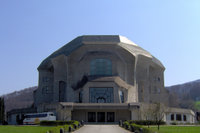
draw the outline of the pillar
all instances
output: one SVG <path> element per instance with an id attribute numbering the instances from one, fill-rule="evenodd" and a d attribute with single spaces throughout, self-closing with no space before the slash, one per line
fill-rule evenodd
<path id="1" fill-rule="evenodd" d="M 131 120 L 139 120 L 139 110 L 137 109 L 131 109 Z"/>

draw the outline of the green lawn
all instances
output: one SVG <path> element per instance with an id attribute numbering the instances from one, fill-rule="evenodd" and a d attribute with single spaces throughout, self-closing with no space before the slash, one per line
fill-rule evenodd
<path id="1" fill-rule="evenodd" d="M 200 126 L 161 126 L 160 129 L 160 133 L 200 133 Z M 149 127 L 155 131 L 157 131 L 157 126 L 152 126 L 154 127 Z"/>
<path id="2" fill-rule="evenodd" d="M 200 110 L 200 101 L 196 101 L 195 104 L 195 108 L 199 110 Z"/>
<path id="3" fill-rule="evenodd" d="M 53 127 L 49 127 L 35 126 L 0 126 L 0 133 L 46 133 L 47 130 L 55 128 Z"/>

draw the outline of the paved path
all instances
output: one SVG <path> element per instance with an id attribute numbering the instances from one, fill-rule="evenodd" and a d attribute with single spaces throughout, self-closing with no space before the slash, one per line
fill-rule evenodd
<path id="1" fill-rule="evenodd" d="M 85 125 L 79 129 L 73 133 L 130 133 L 130 132 L 122 128 L 117 125 Z"/>

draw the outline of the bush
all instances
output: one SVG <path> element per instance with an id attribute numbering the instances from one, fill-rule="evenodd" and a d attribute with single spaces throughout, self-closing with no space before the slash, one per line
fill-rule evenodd
<path id="1" fill-rule="evenodd" d="M 42 126 L 52 126 L 65 125 L 72 125 L 74 123 L 80 123 L 77 121 L 41 121 L 40 124 Z"/>
<path id="2" fill-rule="evenodd" d="M 155 133 L 153 131 L 148 128 L 144 127 L 143 126 L 132 123 L 132 124 L 129 125 L 132 127 L 134 127 L 135 131 L 141 131 L 142 129 L 143 133 Z"/>
<path id="3" fill-rule="evenodd" d="M 132 123 L 134 123 L 138 125 L 157 125 L 157 122 L 152 120 L 131 120 L 127 121 L 131 124 Z M 165 125 L 166 124 L 163 120 L 162 122 L 161 120 L 160 125 Z"/>
<path id="4" fill-rule="evenodd" d="M 134 123 L 132 122 L 134 121 L 127 121 L 123 122 L 123 127 L 127 129 L 128 130 L 132 131 L 133 132 L 140 132 L 142 129 L 143 133 L 155 133 L 153 131 L 148 128 L 144 127 L 140 125 L 138 125 Z"/>
<path id="5" fill-rule="evenodd" d="M 54 128 L 49 131 L 49 133 L 60 133 L 60 128 L 64 128 L 62 126 L 58 126 Z"/>
<path id="6" fill-rule="evenodd" d="M 73 120 L 71 121 L 42 121 L 41 120 L 40 125 L 45 126 L 55 126 L 55 128 L 54 128 L 48 132 L 51 133 L 60 133 L 60 130 L 61 128 L 64 129 L 65 132 L 67 132 L 71 131 L 69 132 L 73 131 L 78 128 L 78 125 L 80 125 L 79 121 L 75 121 Z"/>
<path id="7" fill-rule="evenodd" d="M 126 129 L 130 129 L 130 123 L 128 121 L 124 121 L 126 122 L 123 122 L 122 127 Z"/>

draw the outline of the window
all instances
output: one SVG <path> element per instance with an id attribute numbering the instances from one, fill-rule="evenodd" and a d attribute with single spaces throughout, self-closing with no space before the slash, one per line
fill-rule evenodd
<path id="1" fill-rule="evenodd" d="M 98 75 L 102 76 L 106 75 L 104 76 L 112 75 L 112 64 L 110 60 L 108 59 L 95 59 L 91 61 L 90 66 L 90 74 L 93 75 Z"/>
<path id="2" fill-rule="evenodd" d="M 83 92 L 82 89 L 79 93 L 79 103 L 82 103 Z"/>
<path id="3" fill-rule="evenodd" d="M 115 102 L 112 100 L 114 99 L 113 96 L 113 88 L 90 88 L 89 93 L 90 99 L 90 103 L 111 103 Z"/>
<path id="4" fill-rule="evenodd" d="M 29 114 L 31 115 L 26 115 L 25 118 L 32 118 L 43 117 L 47 117 L 47 114 Z"/>
<path id="5" fill-rule="evenodd" d="M 42 93 L 45 94 L 52 94 L 53 93 L 53 89 L 51 87 L 45 86 L 42 88 Z"/>
<path id="6" fill-rule="evenodd" d="M 174 114 L 171 114 L 171 121 L 175 120 L 174 119 Z"/>
<path id="7" fill-rule="evenodd" d="M 157 92 L 157 88 L 158 87 L 154 86 L 154 91 L 155 95 Z"/>
<path id="8" fill-rule="evenodd" d="M 176 119 L 177 121 L 181 121 L 182 120 L 181 115 L 182 114 L 176 114 Z"/>
<path id="9" fill-rule="evenodd" d="M 157 93 L 160 94 L 161 90 L 160 88 L 157 88 Z"/>
<path id="10" fill-rule="evenodd" d="M 97 99 L 97 103 L 106 103 L 106 99 L 103 97 L 98 97 Z"/>
<path id="11" fill-rule="evenodd" d="M 161 89 L 155 86 L 154 87 L 154 91 L 153 89 L 154 93 L 155 94 L 160 94 L 161 93 Z"/>
<path id="12" fill-rule="evenodd" d="M 121 103 L 124 103 L 124 92 L 120 90 L 119 92 L 120 98 Z"/>
<path id="13" fill-rule="evenodd" d="M 183 117 L 184 121 L 187 121 L 187 118 L 185 114 Z"/>
<path id="14" fill-rule="evenodd" d="M 42 81 L 43 79 L 43 82 L 49 82 L 50 80 L 51 79 L 47 77 L 43 77 Z"/>

